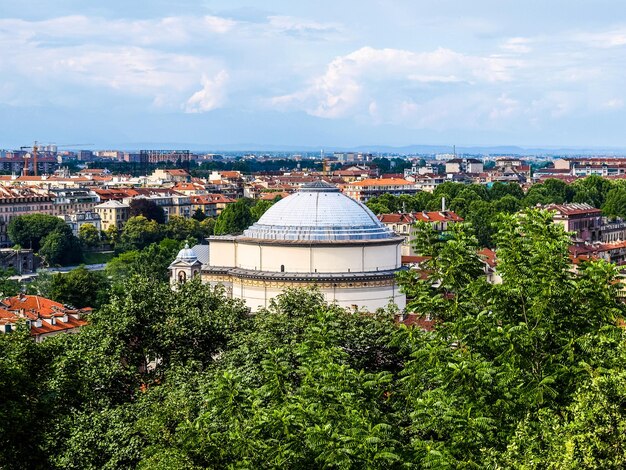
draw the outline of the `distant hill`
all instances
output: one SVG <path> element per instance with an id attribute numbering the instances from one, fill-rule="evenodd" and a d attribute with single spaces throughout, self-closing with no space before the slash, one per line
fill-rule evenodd
<path id="1" fill-rule="evenodd" d="M 239 144 L 208 144 L 172 142 L 140 142 L 136 143 L 126 143 L 110 144 L 100 147 L 126 150 L 153 149 L 186 149 L 199 152 L 299 152 L 316 153 L 323 149 L 327 155 L 333 152 L 352 151 L 391 154 L 427 154 L 452 153 L 452 146 L 444 145 L 422 145 L 418 144 L 405 146 L 369 145 L 361 145 L 353 147 L 326 146 L 322 145 L 318 147 L 270 144 L 243 143 Z M 595 155 L 621 155 L 626 156 L 626 148 L 576 147 L 527 147 L 510 145 L 492 146 L 465 146 L 461 145 L 456 147 L 457 154 L 500 155 Z"/>

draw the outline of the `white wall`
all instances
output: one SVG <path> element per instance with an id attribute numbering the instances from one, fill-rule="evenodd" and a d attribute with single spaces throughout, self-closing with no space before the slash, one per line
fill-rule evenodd
<path id="1" fill-rule="evenodd" d="M 401 266 L 400 243 L 391 245 L 372 245 L 358 246 L 342 245 L 318 246 L 288 245 L 284 246 L 268 244 L 263 245 L 242 243 L 235 243 L 236 255 L 228 253 L 222 247 L 216 248 L 221 252 L 213 258 L 215 241 L 211 240 L 211 255 L 210 266 L 227 266 L 225 257 L 236 260 L 236 266 L 245 269 L 273 272 L 283 272 L 300 273 L 338 273 L 391 270 Z M 216 264 L 218 261 L 223 264 Z"/>
<path id="2" fill-rule="evenodd" d="M 210 249 L 209 250 L 209 265 L 219 267 L 223 266 L 226 267 L 236 267 L 236 245 L 234 240 L 209 240 Z"/>
<path id="3" fill-rule="evenodd" d="M 368 286 L 366 287 L 350 287 L 324 288 L 320 289 L 326 301 L 330 303 L 336 302 L 340 307 L 351 309 L 355 307 L 372 312 L 379 308 L 386 308 L 389 304 L 390 300 L 397 305 L 399 309 L 404 309 L 406 305 L 406 297 L 400 291 L 398 286 Z M 279 295 L 283 292 L 282 288 L 261 285 L 257 286 L 246 285 L 233 278 L 233 297 L 244 300 L 247 306 L 254 312 L 269 305 L 271 299 Z M 306 283 L 293 284 L 293 287 L 306 287 Z"/>

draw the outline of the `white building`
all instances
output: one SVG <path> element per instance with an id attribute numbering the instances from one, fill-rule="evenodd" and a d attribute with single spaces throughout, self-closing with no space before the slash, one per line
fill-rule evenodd
<path id="1" fill-rule="evenodd" d="M 183 281 L 196 275 L 199 261 L 202 281 L 213 285 L 222 284 L 232 297 L 243 299 L 253 312 L 268 305 L 271 299 L 287 288 L 317 286 L 328 301 L 349 308 L 361 308 L 371 311 L 388 306 L 391 301 L 403 310 L 407 300 L 397 285 L 396 275 L 401 269 L 401 246 L 403 239 L 384 226 L 366 206 L 344 195 L 334 186 L 324 182 L 316 182 L 304 186 L 296 193 L 277 202 L 258 221 L 239 236 L 209 237 L 209 246 L 194 246 L 195 260 L 188 250 L 181 250 L 178 257 L 170 266 L 171 283 Z"/>
<path id="2" fill-rule="evenodd" d="M 100 216 L 97 212 L 93 211 L 89 211 L 85 212 L 79 212 L 71 214 L 59 215 L 58 217 L 65 221 L 70 227 L 74 235 L 77 237 L 80 231 L 80 227 L 86 224 L 90 224 L 94 226 L 99 232 L 102 230 L 102 220 Z"/>

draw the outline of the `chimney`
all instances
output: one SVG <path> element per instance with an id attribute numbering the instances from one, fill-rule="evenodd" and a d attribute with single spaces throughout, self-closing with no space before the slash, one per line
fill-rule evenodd
<path id="1" fill-rule="evenodd" d="M 446 204 L 445 197 L 442 197 L 441 204 L 441 211 L 444 212 L 446 211 Z"/>

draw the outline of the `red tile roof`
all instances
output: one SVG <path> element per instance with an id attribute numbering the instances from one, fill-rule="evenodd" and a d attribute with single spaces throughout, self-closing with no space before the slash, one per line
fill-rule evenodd
<path id="1" fill-rule="evenodd" d="M 40 296 L 19 294 L 20 295 L 3 299 L 0 302 L 0 324 L 5 324 L 9 323 L 14 324 L 20 321 L 20 319 L 27 319 L 31 321 L 30 335 L 37 336 L 58 332 L 74 330 L 87 324 L 87 321 L 81 319 L 82 315 L 90 313 L 93 310 L 89 307 L 78 309 L 69 308 L 60 303 Z M 37 322 L 40 322 L 40 326 L 37 326 Z"/>
<path id="2" fill-rule="evenodd" d="M 192 204 L 198 204 L 203 205 L 207 204 L 228 203 L 233 203 L 237 201 L 228 197 L 222 194 L 207 194 L 205 195 L 199 195 L 191 196 L 190 199 Z"/>
<path id="3" fill-rule="evenodd" d="M 588 204 L 584 203 L 573 203 L 569 204 L 551 204 L 545 207 L 548 210 L 554 210 L 564 215 L 568 216 L 573 215 L 588 214 L 592 216 L 597 216 L 601 215 L 601 210 L 594 207 Z"/>
<path id="4" fill-rule="evenodd" d="M 402 185 L 410 185 L 414 184 L 402 178 L 379 178 L 377 179 L 371 178 L 359 181 L 351 182 L 346 185 L 352 187 L 375 186 Z"/>
<path id="5" fill-rule="evenodd" d="M 497 260 L 496 257 L 496 252 L 488 248 L 483 248 L 477 252 L 478 256 L 490 266 L 488 267 L 495 268 Z"/>
<path id="6" fill-rule="evenodd" d="M 464 219 L 452 211 L 429 211 L 425 212 L 403 213 L 396 213 L 382 214 L 378 216 L 379 220 L 383 223 L 406 223 L 411 224 L 417 221 L 432 222 L 463 222 Z"/>

